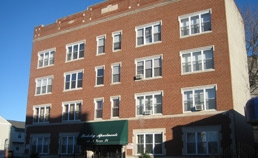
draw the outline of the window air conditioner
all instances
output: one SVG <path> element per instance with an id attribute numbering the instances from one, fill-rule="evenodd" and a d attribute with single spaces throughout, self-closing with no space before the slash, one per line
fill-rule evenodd
<path id="1" fill-rule="evenodd" d="M 152 114 L 152 110 L 146 110 L 145 112 L 144 110 L 144 115 L 151 115 Z"/>
<path id="2" fill-rule="evenodd" d="M 143 74 L 138 74 L 134 77 L 138 80 L 139 80 L 143 78 Z"/>
<path id="3" fill-rule="evenodd" d="M 198 111 L 202 111 L 203 109 L 203 104 L 196 104 L 195 106 L 195 110 Z"/>

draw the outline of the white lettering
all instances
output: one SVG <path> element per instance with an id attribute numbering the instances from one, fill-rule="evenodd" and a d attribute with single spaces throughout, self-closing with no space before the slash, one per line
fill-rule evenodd
<path id="1" fill-rule="evenodd" d="M 103 140 L 100 140 L 96 139 L 96 142 L 103 142 Z"/>
<path id="2" fill-rule="evenodd" d="M 80 136 L 83 138 L 93 138 L 98 137 L 96 138 L 109 137 L 117 137 L 118 135 L 118 133 L 110 134 L 109 133 L 105 134 L 99 133 L 101 134 L 96 135 L 92 134 L 86 134 L 88 135 L 84 134 Z"/>
<path id="3" fill-rule="evenodd" d="M 102 134 L 97 135 L 98 138 L 105 137 L 117 137 L 119 135 L 117 133 L 113 134 L 108 134 L 110 133 L 104 134 L 100 133 Z"/>
<path id="4" fill-rule="evenodd" d="M 87 134 L 87 135 L 84 134 L 80 136 L 83 138 L 83 137 L 88 138 L 95 138 L 95 135 L 91 134 Z"/>

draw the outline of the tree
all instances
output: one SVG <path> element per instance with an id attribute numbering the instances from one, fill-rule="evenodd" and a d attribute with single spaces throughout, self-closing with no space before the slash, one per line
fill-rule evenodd
<path id="1" fill-rule="evenodd" d="M 249 75 L 250 91 L 251 93 L 255 93 L 256 90 L 258 90 L 258 45 L 258 8 L 257 6 L 253 6 L 251 7 L 247 7 L 247 8 L 242 10 L 242 14 L 244 22 L 245 29 L 246 43 L 246 49 L 248 57 L 248 65 Z M 258 94 L 258 93 L 256 94 L 257 96 Z"/>

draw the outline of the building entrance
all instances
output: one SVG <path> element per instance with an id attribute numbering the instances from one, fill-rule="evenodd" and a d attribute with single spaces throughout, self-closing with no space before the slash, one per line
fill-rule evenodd
<path id="1" fill-rule="evenodd" d="M 93 150 L 92 158 L 124 158 L 124 153 L 122 151 L 122 146 L 120 145 L 98 145 L 94 146 L 92 150 Z"/>

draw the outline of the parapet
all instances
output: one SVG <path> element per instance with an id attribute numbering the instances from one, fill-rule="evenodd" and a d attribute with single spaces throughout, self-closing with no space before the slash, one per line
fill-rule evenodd
<path id="1" fill-rule="evenodd" d="M 158 3 L 168 1 L 168 0 L 108 0 L 88 7 L 86 10 L 64 17 L 56 20 L 56 22 L 48 25 L 47 26 L 41 25 L 35 27 L 34 30 L 34 40 L 40 38 L 54 34 L 67 30 L 74 28 L 79 27 L 83 25 L 89 24 L 95 21 L 103 19 L 110 17 L 114 16 L 113 15 L 125 13 L 130 10 L 135 10 L 145 6 L 155 4 L 153 3 Z"/>

